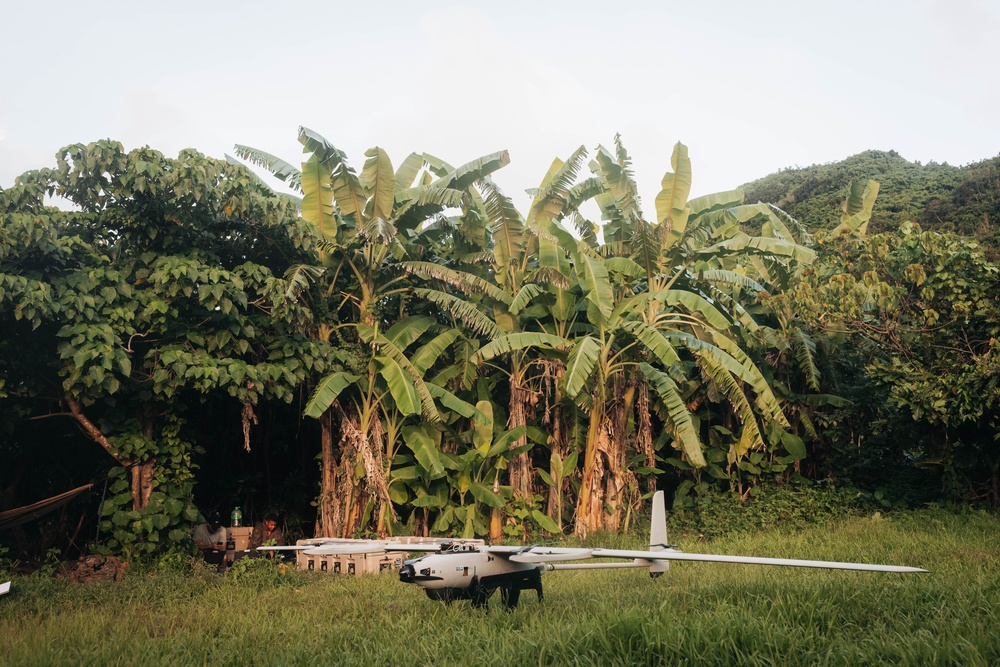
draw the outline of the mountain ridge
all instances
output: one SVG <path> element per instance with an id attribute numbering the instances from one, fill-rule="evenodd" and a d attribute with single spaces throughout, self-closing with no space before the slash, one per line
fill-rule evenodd
<path id="1" fill-rule="evenodd" d="M 847 195 L 850 182 L 858 179 L 879 181 L 880 189 L 869 228 L 869 234 L 895 230 L 905 221 L 917 222 L 924 229 L 972 236 L 996 248 L 1000 247 L 1000 156 L 958 167 L 932 161 L 925 164 L 908 161 L 895 151 L 867 150 L 836 162 L 784 169 L 742 185 L 746 203 L 764 202 L 773 204 L 784 210 L 811 231 L 832 229 L 839 223 L 841 203 Z"/>

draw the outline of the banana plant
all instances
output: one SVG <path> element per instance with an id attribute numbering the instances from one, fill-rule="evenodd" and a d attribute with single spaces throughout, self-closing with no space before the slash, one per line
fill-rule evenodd
<path id="1" fill-rule="evenodd" d="M 307 156 L 300 169 L 259 150 L 237 145 L 237 156 L 270 170 L 275 176 L 302 191 L 301 216 L 321 234 L 320 261 L 325 270 L 319 286 L 327 303 L 314 335 L 329 342 L 332 336 L 345 337 L 362 352 L 356 369 L 341 369 L 321 379 L 307 405 L 306 414 L 321 420 L 324 469 L 334 462 L 331 409 L 337 408 L 342 435 L 354 450 L 355 460 L 341 460 L 342 477 L 363 462 L 367 483 L 378 499 L 379 530 L 384 529 L 392 507 L 381 453 L 388 453 L 381 441 L 385 433 L 382 416 L 394 408 L 404 415 L 419 414 L 430 422 L 441 420 L 433 396 L 418 370 L 403 351 L 430 326 L 427 321 L 406 319 L 403 299 L 409 288 L 394 266 L 408 255 L 408 242 L 443 209 L 462 205 L 471 184 L 507 164 L 509 157 L 505 151 L 486 156 L 457 168 L 444 169 L 439 161 L 411 154 L 396 171 L 387 153 L 378 147 L 369 149 L 360 175 L 351 168 L 345 154 L 324 137 L 302 126 L 298 138 Z M 324 470 L 320 499 L 320 530 L 327 535 L 350 533 L 360 515 L 348 494 L 337 494 L 332 487 L 336 476 Z M 344 404 L 336 399 L 351 386 L 351 400 Z M 338 508 L 333 506 L 339 496 L 346 505 Z"/>
<path id="2" fill-rule="evenodd" d="M 469 422 L 469 428 L 461 432 L 427 424 L 404 427 L 405 437 L 413 453 L 408 465 L 397 470 L 397 478 L 407 489 L 408 504 L 424 514 L 422 524 L 427 530 L 469 538 L 494 532 L 493 524 L 506 504 L 505 497 L 510 489 L 500 484 L 501 475 L 513 457 L 520 453 L 513 445 L 529 428 L 524 426 L 494 434 L 492 403 L 484 400 L 477 402 L 475 415 Z M 444 444 L 445 439 L 452 439 L 452 445 Z"/>
<path id="3" fill-rule="evenodd" d="M 410 272 L 438 282 L 442 287 L 417 290 L 417 295 L 432 302 L 474 332 L 491 340 L 511 334 L 533 340 L 546 332 L 531 331 L 533 320 L 549 319 L 544 307 L 541 313 L 532 310 L 532 306 L 542 295 L 550 295 L 559 322 L 565 327 L 574 316 L 563 271 L 567 263 L 553 237 L 539 234 L 540 229 L 550 221 L 577 215 L 590 190 L 574 184 L 587 151 L 581 147 L 565 161 L 555 160 L 539 188 L 533 191 L 534 200 L 526 218 L 522 217 L 513 204 L 490 180 L 484 179 L 477 184 L 482 193 L 482 213 L 488 221 L 492 247 L 485 257 L 488 263 L 486 271 L 460 270 L 429 263 L 406 262 L 402 265 Z M 532 389 L 533 371 L 539 362 L 524 348 L 518 348 L 505 355 L 505 365 L 496 367 L 507 375 L 509 388 L 508 429 L 529 425 L 538 393 Z M 507 471 L 514 499 L 534 497 L 536 483 L 527 436 L 521 436 L 513 446 L 518 452 Z M 574 218 L 581 230 L 593 232 L 592 226 L 581 218 Z M 452 293 L 449 288 L 460 292 L 461 296 Z"/>
<path id="4" fill-rule="evenodd" d="M 738 222 L 766 213 L 757 208 L 741 208 L 740 193 L 722 193 L 688 201 L 691 168 L 684 146 L 677 145 L 657 203 L 658 223 L 648 223 L 642 215 L 627 153 L 617 138 L 615 155 L 600 147 L 591 168 L 603 189 L 596 198 L 606 222 L 604 245 L 596 248 L 587 239 L 577 239 L 556 223 L 549 223 L 545 229 L 570 256 L 572 284 L 587 321 L 574 323 L 571 334 L 509 334 L 483 347 L 477 356 L 481 361 L 531 347 L 551 349 L 566 356 L 563 390 L 590 414 L 583 456 L 582 481 L 577 502 L 575 532 L 580 535 L 618 525 L 622 500 L 631 482 L 625 461 L 626 437 L 621 427 L 621 406 L 632 409 L 629 376 L 639 375 L 662 402 L 675 445 L 695 467 L 705 464 L 696 422 L 686 403 L 686 373 L 697 367 L 719 390 L 741 419 L 749 441 L 763 445 L 757 416 L 787 428 L 787 419 L 763 375 L 736 341 L 735 329 L 755 324 L 737 300 L 716 300 L 703 274 L 712 270 L 711 279 L 722 284 L 757 285 L 732 267 L 739 267 L 728 255 L 760 255 L 771 261 L 784 255 L 806 261 L 811 251 L 783 239 L 745 240 Z M 605 520 L 605 507 L 611 507 L 610 518 Z M 695 362 L 686 369 L 684 359 Z"/>

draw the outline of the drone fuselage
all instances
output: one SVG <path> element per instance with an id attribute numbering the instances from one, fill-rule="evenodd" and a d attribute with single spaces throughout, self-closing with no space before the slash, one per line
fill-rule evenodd
<path id="1" fill-rule="evenodd" d="M 415 584 L 423 588 L 430 599 L 449 601 L 469 599 L 476 606 L 484 606 L 494 591 L 500 589 L 505 604 L 511 608 L 516 606 L 520 591 L 526 589 L 535 590 L 542 599 L 541 576 L 546 567 L 537 563 L 520 563 L 482 551 L 475 547 L 463 547 L 441 553 L 436 553 L 405 561 L 399 573 L 402 582 Z"/>

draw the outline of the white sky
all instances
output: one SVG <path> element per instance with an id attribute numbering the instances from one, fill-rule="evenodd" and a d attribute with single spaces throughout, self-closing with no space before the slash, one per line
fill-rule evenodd
<path id="1" fill-rule="evenodd" d="M 894 149 L 910 160 L 966 164 L 1000 153 L 1000 3 L 996 0 L 773 0 L 545 1 L 504 0 L 427 3 L 372 0 L 357 2 L 242 1 L 86 2 L 0 0 L 0 186 L 7 187 L 24 170 L 54 165 L 54 151 L 67 144 L 111 137 L 132 148 L 147 144 L 171 156 L 187 146 L 219 158 L 242 142 L 298 163 L 297 126 L 308 126 L 345 151 L 359 170 L 367 147 L 381 145 L 398 165 L 410 151 L 430 152 L 456 165 L 505 148 L 513 160 L 494 179 L 522 205 L 522 190 L 537 185 L 555 156 L 566 157 L 579 146 L 611 145 L 617 131 L 632 155 L 646 213 L 650 213 L 675 140 L 687 143 L 694 166 L 693 196 L 727 189 L 786 167 L 835 161 L 867 149 Z"/>

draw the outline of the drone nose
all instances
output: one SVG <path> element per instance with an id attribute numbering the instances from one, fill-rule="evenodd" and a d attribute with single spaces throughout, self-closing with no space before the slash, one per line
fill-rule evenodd
<path id="1" fill-rule="evenodd" d="M 401 582 L 408 583 L 414 583 L 415 570 L 413 564 L 404 564 L 399 571 L 399 577 Z"/>

